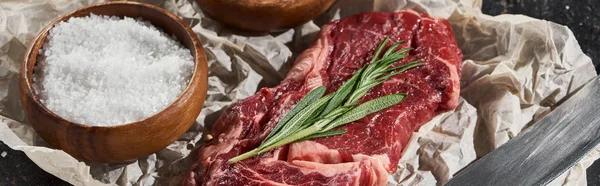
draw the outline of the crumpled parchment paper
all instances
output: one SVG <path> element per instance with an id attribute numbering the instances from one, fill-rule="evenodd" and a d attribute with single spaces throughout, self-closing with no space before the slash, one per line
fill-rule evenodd
<path id="1" fill-rule="evenodd" d="M 252 95 L 259 87 L 276 85 L 284 77 L 297 55 L 309 45 L 321 25 L 332 20 L 369 10 L 390 11 L 401 9 L 411 9 L 446 18 L 451 22 L 459 45 L 464 54 L 463 73 L 461 79 L 461 102 L 455 111 L 442 114 L 414 132 L 395 173 L 390 175 L 388 185 L 439 185 L 448 181 L 452 175 L 473 161 L 496 148 L 545 115 L 565 97 L 596 75 L 590 58 L 583 54 L 571 31 L 566 27 L 553 23 L 518 15 L 487 16 L 480 12 L 481 0 L 339 0 L 325 13 L 311 22 L 293 29 L 260 36 L 251 36 L 221 24 L 204 16 L 194 0 L 146 0 L 142 2 L 160 6 L 182 17 L 199 36 L 204 46 L 209 62 L 209 79 L 208 97 L 196 124 L 177 141 L 158 153 L 130 162 L 115 164 L 80 162 L 62 151 L 49 148 L 45 143 L 26 122 L 18 99 L 17 82 L 18 70 L 26 49 L 41 29 L 59 16 L 81 7 L 101 2 L 101 0 L 7 0 L 0 2 L 0 140 L 12 148 L 23 152 L 44 170 L 74 185 L 178 185 L 182 175 L 196 159 L 197 149 L 203 145 L 202 132 L 209 129 L 220 114 L 220 110 L 234 101 Z M 586 185 L 585 169 L 600 157 L 600 149 L 592 152 L 578 164 L 555 180 L 551 185 Z"/>

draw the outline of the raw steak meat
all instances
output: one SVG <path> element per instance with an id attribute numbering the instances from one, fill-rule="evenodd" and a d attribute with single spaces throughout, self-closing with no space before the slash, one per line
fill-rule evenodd
<path id="1" fill-rule="evenodd" d="M 449 23 L 445 20 L 410 11 L 392 13 L 376 12 L 363 13 L 332 22 L 323 26 L 319 35 L 310 47 L 300 55 L 284 81 L 275 88 L 263 88 L 254 95 L 231 105 L 214 125 L 211 133 L 214 137 L 201 151 L 197 162 L 184 180 L 184 185 L 385 185 L 389 173 L 395 172 L 402 152 L 414 131 L 440 113 L 454 109 L 457 105 L 459 96 L 459 78 L 462 55 L 457 45 Z M 270 132 L 281 118 L 309 91 L 321 85 L 326 86 L 329 94 L 334 91 L 372 58 L 376 48 L 386 36 L 390 37 L 389 45 L 401 40 L 406 41 L 401 48 L 411 47 L 410 56 L 396 63 L 395 65 L 421 60 L 425 65 L 411 69 L 392 78 L 371 90 L 362 100 L 363 101 L 394 93 L 407 93 L 408 97 L 401 103 L 368 116 L 362 119 L 340 127 L 349 132 L 341 135 L 293 143 L 269 152 L 232 164 L 225 162 L 231 158 L 257 147 Z"/>

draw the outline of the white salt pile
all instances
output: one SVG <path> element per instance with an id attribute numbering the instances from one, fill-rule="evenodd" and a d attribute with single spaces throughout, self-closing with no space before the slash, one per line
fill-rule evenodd
<path id="1" fill-rule="evenodd" d="M 124 124 L 144 119 L 162 110 L 175 101 L 188 84 L 193 72 L 194 63 L 189 49 L 183 47 L 176 41 L 146 22 L 136 19 L 90 15 L 82 18 L 73 18 L 55 25 L 51 31 L 34 70 L 34 89 L 46 107 L 59 116 L 74 122 L 88 125 L 105 126 Z"/>

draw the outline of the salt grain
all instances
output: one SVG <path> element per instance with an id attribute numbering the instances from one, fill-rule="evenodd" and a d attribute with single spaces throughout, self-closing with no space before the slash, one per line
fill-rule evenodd
<path id="1" fill-rule="evenodd" d="M 71 121 L 83 124 L 99 126 L 106 126 L 123 124 L 141 120 L 164 109 L 176 99 L 186 87 L 192 75 L 194 64 L 190 51 L 176 41 L 146 22 L 138 19 L 91 15 L 83 18 L 72 18 L 65 22 L 58 23 L 50 32 L 39 61 L 34 70 L 34 88 L 44 105 L 50 110 L 59 116 Z"/>
<path id="2" fill-rule="evenodd" d="M 2 158 L 6 157 L 7 153 L 8 152 L 3 151 L 0 155 Z"/>

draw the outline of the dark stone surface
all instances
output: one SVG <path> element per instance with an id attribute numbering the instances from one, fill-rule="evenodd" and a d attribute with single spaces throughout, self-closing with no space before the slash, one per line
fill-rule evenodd
<path id="1" fill-rule="evenodd" d="M 48 173 L 41 169 L 28 158 L 23 152 L 19 151 L 15 151 L 11 149 L 4 143 L 0 142 L 0 154 L 6 152 L 5 157 L 0 156 L 0 185 L 4 186 L 5 185 L 25 185 L 54 186 L 69 185 L 69 184 L 54 176 Z"/>
<path id="2" fill-rule="evenodd" d="M 581 46 L 584 52 L 593 59 L 598 72 L 600 68 L 600 51 L 600 0 L 483 0 L 483 6 L 482 11 L 487 14 L 496 15 L 505 13 L 518 14 L 522 14 L 537 18 L 551 21 L 568 26 L 573 31 Z M 7 152 L 6 157 L 0 157 L 0 185 L 68 185 L 67 183 L 49 174 L 42 170 L 36 165 L 23 153 L 18 151 L 14 151 L 7 147 L 4 143 L 0 142 L 0 153 Z M 590 167 L 587 172 L 588 185 L 600 185 L 600 160 Z"/>

